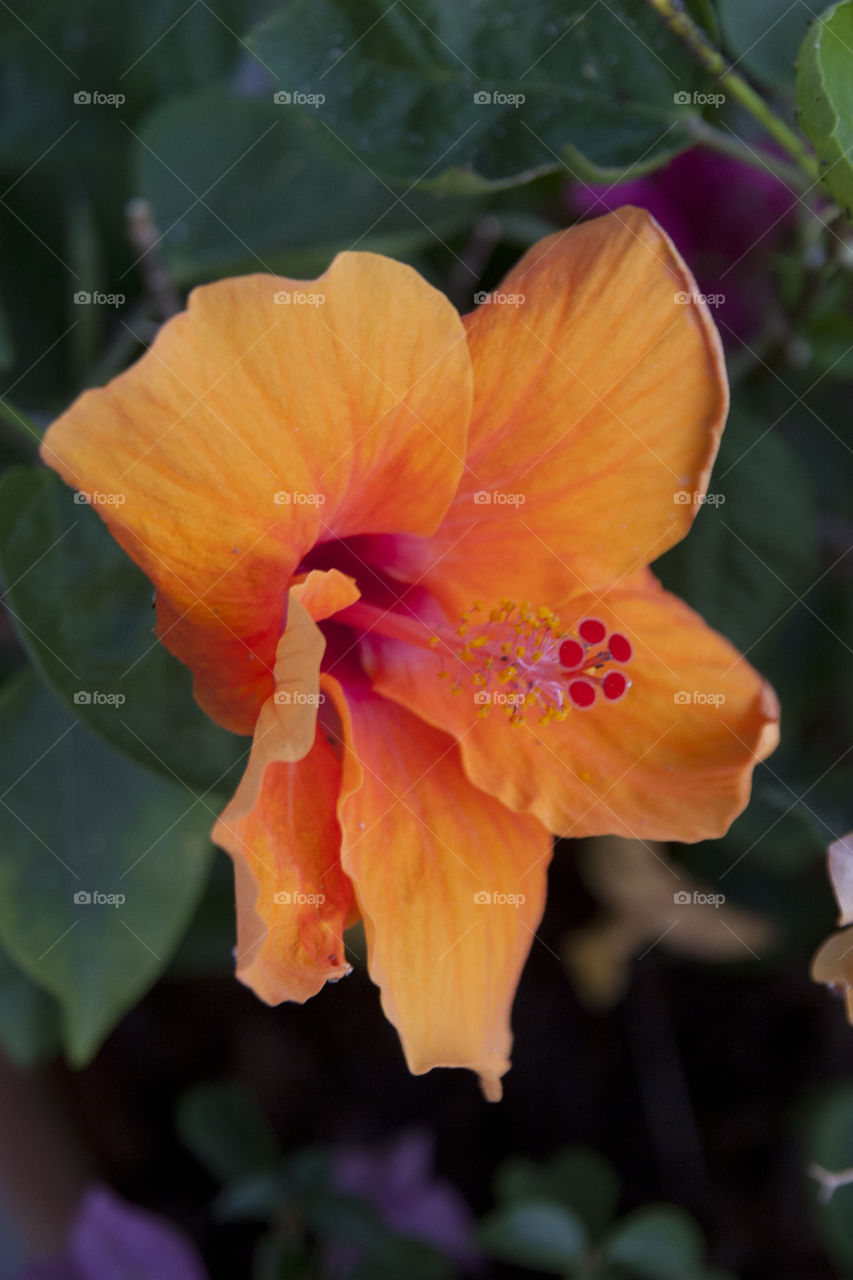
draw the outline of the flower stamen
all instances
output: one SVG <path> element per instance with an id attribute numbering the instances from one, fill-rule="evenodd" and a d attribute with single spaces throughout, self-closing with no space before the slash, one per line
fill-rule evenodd
<path id="1" fill-rule="evenodd" d="M 472 681 L 479 717 L 487 716 L 494 704 L 501 707 L 514 725 L 522 722 L 527 708 L 539 708 L 539 724 L 565 720 L 571 709 L 588 710 L 601 698 L 608 704 L 624 698 L 632 682 L 621 668 L 631 660 L 634 651 L 629 638 L 620 632 L 609 632 L 601 618 L 585 617 L 572 629 L 566 629 L 550 609 L 505 599 L 482 621 L 472 621 L 470 613 L 463 615 L 455 633 L 466 641 L 455 653 Z M 464 672 L 456 675 L 451 691 L 461 692 Z"/>

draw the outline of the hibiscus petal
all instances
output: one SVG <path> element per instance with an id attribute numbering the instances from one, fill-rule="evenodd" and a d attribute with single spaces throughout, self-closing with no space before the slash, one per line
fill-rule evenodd
<path id="1" fill-rule="evenodd" d="M 298 582 L 291 588 L 291 598 L 297 599 L 315 622 L 324 620 L 357 601 L 360 593 L 354 579 L 336 569 L 329 570 L 313 570 L 306 574 L 302 582 Z"/>
<path id="2" fill-rule="evenodd" d="M 470 406 L 471 371 L 463 325 L 451 304 L 407 266 L 371 254 L 342 254 L 319 280 L 308 284 L 270 276 L 246 276 L 197 288 L 186 311 L 165 324 L 149 352 L 107 386 L 86 392 L 52 425 L 41 448 L 44 460 L 89 497 L 115 537 L 158 587 L 158 635 L 196 674 L 196 697 L 207 712 L 235 732 L 250 732 L 259 708 L 272 690 L 274 657 L 287 587 L 298 562 L 318 541 L 390 529 L 425 535 L 434 532 L 454 495 L 462 469 Z"/>
<path id="3" fill-rule="evenodd" d="M 341 862 L 352 882 L 365 925 L 371 975 L 382 991 L 383 1010 L 398 1030 L 410 1070 L 418 1075 L 438 1066 L 465 1066 L 479 1073 L 486 1096 L 498 1099 L 511 1048 L 510 1011 L 519 977 L 543 911 L 551 838 L 535 818 L 514 814 L 467 782 L 453 741 L 352 681 L 345 684 L 345 695 L 326 678 L 343 722 L 344 771 L 339 810 L 343 838 Z"/>
<path id="4" fill-rule="evenodd" d="M 398 641 L 371 638 L 362 642 L 376 690 L 459 739 L 462 758 L 471 781 L 516 811 L 533 813 L 556 834 L 579 837 L 605 834 L 688 842 L 721 836 L 749 801 L 752 768 L 775 748 L 778 740 L 778 706 L 772 690 L 736 650 L 645 570 L 600 597 L 579 596 L 557 612 L 564 625 L 592 615 L 629 638 L 635 652 L 628 671 L 633 682 L 626 696 L 609 706 L 601 697 L 591 710 L 571 710 L 566 721 L 539 726 L 536 708 L 528 708 L 522 724 L 512 725 L 498 707 L 479 720 L 474 686 L 464 683 L 455 698 L 438 674 L 452 664 Z"/>
<path id="5" fill-rule="evenodd" d="M 352 887 L 340 867 L 339 854 L 341 838 L 336 813 L 342 766 L 318 725 L 313 747 L 305 758 L 295 763 L 271 763 L 262 774 L 262 783 L 255 798 L 245 780 L 214 826 L 211 838 L 228 852 L 234 862 L 238 920 L 237 976 L 269 1005 L 286 1000 L 306 1001 L 330 979 L 334 980 L 350 972 L 344 954 L 343 931 L 350 920 L 353 906 Z"/>
<path id="6" fill-rule="evenodd" d="M 434 539 L 403 539 L 385 548 L 386 561 L 402 576 L 421 577 L 452 615 L 461 613 L 498 575 L 500 594 L 552 605 L 576 590 L 596 590 L 656 558 L 685 535 L 698 508 L 691 495 L 705 491 L 728 406 L 725 368 L 718 334 L 690 272 L 666 234 L 644 210 L 627 208 L 552 235 L 530 248 L 493 296 L 524 301 L 490 301 L 465 318 L 476 386 L 466 470 L 452 509 Z"/>
<path id="7" fill-rule="evenodd" d="M 248 764 L 234 798 L 242 811 L 250 811 L 256 804 L 266 769 L 273 763 L 292 763 L 304 758 L 314 744 L 318 709 L 322 700 L 320 692 L 320 664 L 325 648 L 325 638 L 297 597 L 298 587 L 291 590 L 287 627 L 277 646 L 274 669 L 275 691 L 262 706 L 256 722 Z"/>
<path id="8" fill-rule="evenodd" d="M 844 929 L 829 936 L 821 945 L 812 960 L 810 974 L 814 982 L 827 985 L 840 994 L 844 994 L 847 1020 L 853 1025 L 853 929 Z"/>

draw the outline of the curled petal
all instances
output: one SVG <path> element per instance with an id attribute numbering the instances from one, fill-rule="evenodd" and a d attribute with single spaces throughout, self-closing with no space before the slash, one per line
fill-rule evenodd
<path id="1" fill-rule="evenodd" d="M 367 687 L 348 682 L 344 693 L 339 685 L 334 698 L 343 722 L 344 752 L 339 814 L 343 840 L 341 862 L 353 885 L 365 926 L 371 975 L 381 990 L 384 1011 L 398 1030 L 410 1070 L 418 1075 L 437 1066 L 460 1066 L 477 1071 L 486 1096 L 499 1099 L 511 1048 L 510 1011 L 519 977 L 542 915 L 552 838 L 535 818 L 507 812 L 501 804 L 470 785 L 460 765 L 458 749 L 450 738 L 372 694 Z"/>

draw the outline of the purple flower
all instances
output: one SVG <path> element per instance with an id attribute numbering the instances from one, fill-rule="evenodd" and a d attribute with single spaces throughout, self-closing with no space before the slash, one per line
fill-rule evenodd
<path id="1" fill-rule="evenodd" d="M 669 234 L 695 274 L 700 288 L 708 296 L 726 298 L 714 312 L 725 342 L 747 339 L 761 328 L 769 307 L 774 305 L 772 280 L 768 271 L 770 260 L 791 222 L 798 203 L 796 195 L 781 179 L 722 154 L 697 146 L 675 157 L 668 165 L 647 176 L 616 185 L 605 186 L 576 183 L 570 188 L 569 203 L 575 213 L 597 215 L 630 204 L 647 208 Z"/>
<path id="2" fill-rule="evenodd" d="M 400 1135 L 386 1145 L 378 1148 L 356 1147 L 342 1149 L 335 1158 L 333 1180 L 338 1191 L 364 1199 L 374 1206 L 389 1227 L 398 1234 L 425 1241 L 463 1266 L 476 1262 L 477 1254 L 472 1244 L 473 1217 L 466 1203 L 451 1185 L 436 1178 L 434 1174 L 434 1141 L 427 1132 L 412 1130 Z"/>
<path id="3" fill-rule="evenodd" d="M 208 1280 L 207 1272 L 193 1246 L 176 1228 L 162 1218 L 126 1203 L 106 1188 L 95 1185 L 87 1192 L 70 1234 L 66 1252 L 59 1257 L 34 1264 L 19 1276 L 18 1280 Z"/>

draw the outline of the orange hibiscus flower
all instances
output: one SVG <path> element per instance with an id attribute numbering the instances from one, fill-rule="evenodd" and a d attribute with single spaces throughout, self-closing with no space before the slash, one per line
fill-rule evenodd
<path id="1" fill-rule="evenodd" d="M 347 971 L 343 931 L 363 919 L 371 971 L 414 1073 L 445 1064 L 474 1068 L 491 1098 L 509 1064 L 511 1002 L 543 909 L 552 836 L 620 835 L 689 841 L 721 835 L 747 802 L 752 768 L 777 742 L 777 706 L 771 690 L 729 644 L 659 585 L 646 566 L 686 533 L 708 481 L 728 403 L 718 334 L 676 249 L 647 213 L 626 209 L 542 240 L 524 256 L 496 296 L 465 318 L 408 266 L 370 254 L 342 253 L 316 283 L 253 275 L 199 287 L 138 363 L 103 388 L 84 393 L 47 433 L 42 456 L 78 489 L 123 494 L 123 503 L 97 506 L 112 533 L 157 586 L 158 636 L 194 672 L 196 699 L 219 724 L 253 738 L 246 774 L 212 833 L 235 861 L 239 975 L 264 1001 L 303 1000 Z"/>

